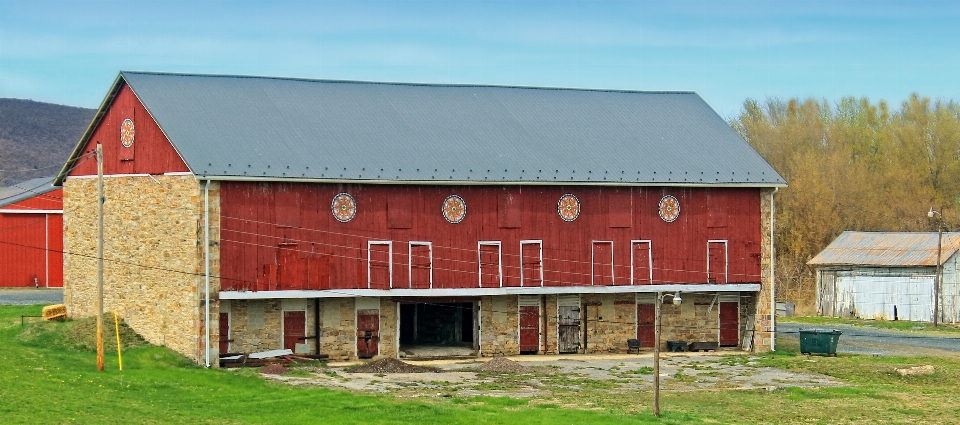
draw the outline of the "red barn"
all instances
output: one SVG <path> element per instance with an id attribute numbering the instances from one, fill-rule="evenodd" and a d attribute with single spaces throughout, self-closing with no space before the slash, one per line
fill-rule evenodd
<path id="1" fill-rule="evenodd" d="M 53 176 L 28 180 L 0 190 L 0 287 L 23 287 L 58 288 L 63 286 L 62 188 L 52 186 Z"/>
<path id="2" fill-rule="evenodd" d="M 208 363 L 219 353 L 284 349 L 327 354 L 334 358 L 606 352 L 626 352 L 628 338 L 652 345 L 653 304 L 660 293 L 681 293 L 683 303 L 664 307 L 664 339 L 755 349 L 772 346 L 772 193 L 785 181 L 695 93 L 383 83 L 123 72 L 58 178 L 66 191 L 67 252 L 84 253 L 93 250 L 96 222 L 95 146 L 104 147 L 107 303 L 145 336 Z M 92 314 L 96 267 L 89 256 L 68 255 L 65 298 L 72 315 Z"/>

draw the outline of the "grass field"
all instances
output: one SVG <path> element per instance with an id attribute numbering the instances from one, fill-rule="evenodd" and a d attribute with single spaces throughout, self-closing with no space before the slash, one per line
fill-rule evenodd
<path id="1" fill-rule="evenodd" d="M 831 317 L 811 316 L 797 316 L 795 317 L 778 317 L 777 320 L 783 322 L 806 324 L 821 326 L 837 325 L 837 324 L 880 329 L 884 329 L 927 334 L 934 335 L 949 335 L 953 334 L 960 335 L 960 325 L 956 324 L 941 324 L 937 327 L 933 327 L 932 323 L 903 321 L 868 320 L 862 319 L 848 319 Z"/>
<path id="2" fill-rule="evenodd" d="M 125 347 L 123 385 L 118 372 L 115 348 L 108 352 L 106 372 L 96 372 L 94 354 L 87 339 L 75 337 L 76 323 L 42 323 L 20 327 L 20 315 L 39 315 L 39 306 L 0 306 L 0 423 L 165 423 L 288 424 L 306 423 L 461 424 L 748 423 L 956 423 L 960 417 L 960 358 L 889 357 L 879 358 L 841 355 L 837 358 L 798 356 L 796 341 L 785 338 L 778 343 L 778 352 L 752 359 L 761 365 L 801 372 L 825 374 L 849 382 L 849 386 L 830 388 L 727 391 L 664 392 L 661 404 L 664 418 L 658 421 L 649 412 L 650 391 L 610 393 L 601 386 L 565 396 L 569 399 L 545 401 L 488 397 L 422 397 L 415 401 L 314 388 L 292 387 L 263 380 L 254 370 L 236 371 L 207 370 L 166 349 L 147 345 L 129 331 L 121 332 Z M 938 369 L 935 375 L 901 378 L 892 371 L 897 366 L 932 364 Z M 724 357 L 723 362 L 746 364 L 750 359 L 743 354 Z M 112 328 L 106 340 L 115 344 Z M 566 405 L 591 406 L 580 408 L 559 408 Z"/>

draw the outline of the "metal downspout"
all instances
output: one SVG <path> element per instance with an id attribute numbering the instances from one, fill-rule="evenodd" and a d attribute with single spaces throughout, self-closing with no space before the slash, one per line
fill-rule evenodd
<path id="1" fill-rule="evenodd" d="M 204 247 L 205 277 L 205 333 L 205 367 L 210 367 L 210 298 L 210 263 L 209 258 L 210 254 L 209 245 L 210 247 L 209 230 L 209 180 L 206 180 L 204 186 Z"/>
<path id="2" fill-rule="evenodd" d="M 770 213 L 771 227 L 770 233 L 771 241 L 771 311 L 771 351 L 776 351 L 776 345 L 775 340 L 776 336 L 776 321 L 775 316 L 776 312 L 775 291 L 775 245 L 774 241 L 775 235 L 775 209 L 774 196 L 778 191 L 780 187 L 775 187 L 775 190 L 771 194 L 771 209 Z"/>

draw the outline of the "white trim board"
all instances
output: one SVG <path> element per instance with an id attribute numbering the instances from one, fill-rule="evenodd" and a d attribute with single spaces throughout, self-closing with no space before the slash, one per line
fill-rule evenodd
<path id="1" fill-rule="evenodd" d="M 760 292 L 761 284 L 671 284 L 655 285 L 556 287 L 522 287 L 476 288 L 393 289 L 389 290 L 365 289 L 253 291 L 221 291 L 218 296 L 223 300 L 305 298 L 381 297 L 448 297 L 514 295 L 567 294 L 653 293 L 660 292 L 700 293 L 707 292 Z"/>

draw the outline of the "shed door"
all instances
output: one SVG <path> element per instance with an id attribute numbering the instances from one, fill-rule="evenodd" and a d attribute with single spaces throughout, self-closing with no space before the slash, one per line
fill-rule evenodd
<path id="1" fill-rule="evenodd" d="M 539 351 L 540 339 L 540 312 L 538 306 L 520 306 L 520 318 L 519 322 L 520 328 L 520 352 L 533 353 Z"/>
<path id="2" fill-rule="evenodd" d="M 649 241 L 633 241 L 631 244 L 632 254 L 632 277 L 633 279 L 631 283 L 635 285 L 652 283 L 651 250 L 651 246 Z"/>
<path id="3" fill-rule="evenodd" d="M 361 358 L 370 358 L 378 355 L 379 330 L 379 310 L 373 309 L 364 309 L 362 310 L 357 310 L 357 355 Z"/>
<path id="4" fill-rule="evenodd" d="M 283 348 L 293 350 L 295 353 L 296 344 L 304 342 L 305 332 L 305 311 L 284 311 L 283 330 L 283 338 L 284 344 Z"/>
<path id="5" fill-rule="evenodd" d="M 229 313 L 219 313 L 219 352 L 221 355 L 229 352 L 229 335 L 230 331 L 229 320 Z"/>
<path id="6" fill-rule="evenodd" d="M 655 343 L 655 304 L 637 304 L 637 339 L 640 341 L 641 347 L 653 347 Z"/>
<path id="7" fill-rule="evenodd" d="M 719 302 L 719 324 L 720 326 L 719 345 L 724 346 L 737 346 L 739 341 L 739 313 L 738 302 Z"/>

